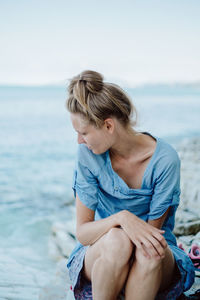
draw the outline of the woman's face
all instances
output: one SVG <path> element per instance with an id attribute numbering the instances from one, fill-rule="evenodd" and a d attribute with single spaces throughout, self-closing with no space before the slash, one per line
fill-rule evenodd
<path id="1" fill-rule="evenodd" d="M 80 114 L 76 113 L 71 113 L 71 119 L 73 127 L 74 128 L 78 135 L 77 140 L 79 144 L 85 144 L 93 153 L 98 154 L 104 153 L 106 151 L 110 148 L 111 144 L 111 137 L 109 133 L 108 134 L 108 130 L 107 126 L 103 125 L 102 128 L 99 129 L 92 125 L 87 122 Z"/>

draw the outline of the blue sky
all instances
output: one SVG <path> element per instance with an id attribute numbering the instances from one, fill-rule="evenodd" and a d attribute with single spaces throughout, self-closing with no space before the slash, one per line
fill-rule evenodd
<path id="1" fill-rule="evenodd" d="M 193 82 L 200 81 L 200 0 L 170 0 L 166 1 L 146 0 L 131 1 L 127 0 L 122 1 L 116 0 L 86 0 L 82 1 L 54 0 L 0 0 L 0 35 L 1 39 L 0 56 L 0 84 L 45 84 L 62 82 L 85 69 L 92 69 L 103 73 L 106 79 L 129 86 L 147 83 L 170 82 Z"/>

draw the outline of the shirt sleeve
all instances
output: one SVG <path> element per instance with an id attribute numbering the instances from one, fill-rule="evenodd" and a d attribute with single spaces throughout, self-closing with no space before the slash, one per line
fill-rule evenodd
<path id="1" fill-rule="evenodd" d="M 166 211 L 170 206 L 178 206 L 180 198 L 180 162 L 178 155 L 171 160 L 168 159 L 160 162 L 160 165 L 162 165 L 161 171 L 158 170 L 155 182 L 154 189 L 150 206 L 148 217 L 151 220 L 160 218 Z"/>
<path id="2" fill-rule="evenodd" d="M 98 183 L 96 178 L 95 177 L 87 167 L 78 162 L 76 168 L 74 172 L 73 184 L 72 188 L 74 192 L 74 197 L 76 197 L 76 193 L 77 194 L 81 202 L 87 207 L 95 211 L 96 208 L 98 203 Z"/>

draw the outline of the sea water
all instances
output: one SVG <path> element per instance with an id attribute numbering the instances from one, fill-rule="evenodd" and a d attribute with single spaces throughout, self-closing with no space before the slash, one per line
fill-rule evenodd
<path id="1" fill-rule="evenodd" d="M 67 204 L 71 202 L 73 196 L 71 188 L 73 171 L 77 147 L 76 134 L 73 130 L 70 119 L 65 107 L 65 100 L 67 96 L 65 87 L 0 87 L 0 299 L 22 299 L 22 293 L 25 299 L 38 299 L 38 287 L 42 287 L 50 281 L 55 270 L 55 263 L 48 254 L 48 242 L 53 222 L 70 220 L 71 216 L 70 208 Z M 147 86 L 134 89 L 125 89 L 132 99 L 138 111 L 138 122 L 137 129 L 141 131 L 147 131 L 156 136 L 161 137 L 174 144 L 184 137 L 200 135 L 200 87 L 160 86 Z M 20 292 L 23 287 L 24 293 Z"/>

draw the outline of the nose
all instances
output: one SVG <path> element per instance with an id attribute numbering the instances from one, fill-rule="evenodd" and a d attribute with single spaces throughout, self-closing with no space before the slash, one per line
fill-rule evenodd
<path id="1" fill-rule="evenodd" d="M 77 137 L 78 144 L 82 144 L 86 142 L 85 141 L 82 136 L 82 134 L 81 136 L 78 132 L 78 139 Z"/>

